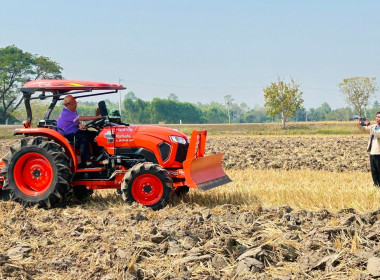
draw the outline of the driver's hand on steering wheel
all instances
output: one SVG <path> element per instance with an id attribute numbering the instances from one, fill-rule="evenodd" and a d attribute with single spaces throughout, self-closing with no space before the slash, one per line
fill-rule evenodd
<path id="1" fill-rule="evenodd" d="M 80 123 L 79 126 L 80 131 L 81 130 L 85 130 L 86 128 L 86 126 L 84 124 Z"/>

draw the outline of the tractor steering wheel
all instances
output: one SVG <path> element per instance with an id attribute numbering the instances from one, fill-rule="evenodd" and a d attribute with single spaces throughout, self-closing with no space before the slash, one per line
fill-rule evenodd
<path id="1" fill-rule="evenodd" d="M 104 123 L 105 123 L 105 119 L 104 117 L 108 116 L 108 113 L 106 105 L 104 101 L 100 101 L 98 104 L 98 109 L 100 113 L 103 118 L 96 119 L 91 121 L 85 125 L 85 127 L 86 129 L 90 127 L 94 127 L 94 128 L 99 130 L 98 127 L 103 127 Z"/>
<path id="2" fill-rule="evenodd" d="M 100 119 L 96 119 L 91 121 L 85 125 L 85 127 L 86 129 L 92 127 L 96 128 L 97 130 L 97 127 L 102 127 L 104 125 L 105 119 L 103 118 L 98 118 Z"/>

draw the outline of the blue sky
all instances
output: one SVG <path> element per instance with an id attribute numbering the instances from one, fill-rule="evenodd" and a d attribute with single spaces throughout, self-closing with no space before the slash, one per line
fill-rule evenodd
<path id="1" fill-rule="evenodd" d="M 33 1 L 19 0 L 15 1 L 1 1 L 0 20 L 0 47 L 15 45 L 25 51 L 50 57 L 63 67 L 65 78 L 70 79 L 115 82 L 121 81 L 128 89 L 124 92 L 133 91 L 140 99 L 151 100 L 155 97 L 167 98 L 170 93 L 175 93 L 181 101 L 208 103 L 212 101 L 223 103 L 225 95 L 230 94 L 238 104 L 244 102 L 251 107 L 264 105 L 263 88 L 276 80 L 278 75 L 286 80 L 294 78 L 304 93 L 304 107 L 319 107 L 323 102 L 327 102 L 334 108 L 346 106 L 343 96 L 339 93 L 337 84 L 347 77 L 360 76 L 380 77 L 380 1 L 225 1 L 221 0 L 199 1 L 95 1 Z M 374 98 L 380 100 L 378 91 Z"/>

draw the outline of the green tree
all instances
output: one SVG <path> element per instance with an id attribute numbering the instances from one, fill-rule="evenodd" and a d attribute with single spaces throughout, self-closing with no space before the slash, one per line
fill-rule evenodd
<path id="1" fill-rule="evenodd" d="M 1 107 L 0 123 L 4 123 L 7 118 L 9 118 L 20 105 L 22 101 L 21 94 L 18 89 L 27 81 L 39 79 L 62 78 L 61 73 L 62 68 L 55 62 L 46 57 L 42 56 L 34 55 L 28 52 L 25 52 L 13 45 L 1 48 L 0 49 L 0 109 Z"/>
<path id="2" fill-rule="evenodd" d="M 201 109 L 190 103 L 186 102 L 180 102 L 168 99 L 154 98 L 151 104 L 151 110 L 152 122 L 155 123 L 161 122 L 168 123 L 180 123 L 181 120 L 183 124 L 184 123 L 201 123 L 206 121 L 202 117 L 202 113 Z"/>
<path id="3" fill-rule="evenodd" d="M 361 117 L 364 112 L 364 110 L 368 105 L 369 101 L 377 89 L 376 77 L 350 77 L 352 78 L 347 78 L 342 81 L 339 85 L 340 91 L 345 97 L 348 104 L 352 106 L 354 110 L 358 112 Z"/>
<path id="4" fill-rule="evenodd" d="M 175 101 L 179 101 L 179 99 L 177 95 L 173 93 L 170 93 L 169 97 L 168 95 L 168 99 Z"/>
<path id="5" fill-rule="evenodd" d="M 301 108 L 303 103 L 302 94 L 304 93 L 299 89 L 299 85 L 294 82 L 292 77 L 290 83 L 286 83 L 278 77 L 277 83 L 273 82 L 268 86 L 264 89 L 265 106 L 269 114 L 273 117 L 279 114 L 281 115 L 282 123 L 282 128 L 285 128 L 286 122 L 289 117 L 295 114 L 296 110 Z"/>
<path id="6" fill-rule="evenodd" d="M 366 111 L 367 113 L 367 117 L 372 118 L 377 115 L 375 114 L 380 111 L 380 103 L 376 100 L 375 100 L 372 106 L 372 108 L 368 108 Z"/>
<path id="7" fill-rule="evenodd" d="M 151 113 L 150 115 L 151 107 L 151 102 L 142 100 L 142 99 L 137 98 L 136 101 L 136 107 L 137 111 L 136 116 L 138 124 L 139 123 L 143 123 L 148 124 L 152 123 L 151 118 Z"/>
<path id="8" fill-rule="evenodd" d="M 330 105 L 326 102 L 325 102 L 321 104 L 321 106 L 316 109 L 315 112 L 318 117 L 318 121 L 323 121 L 327 119 L 328 114 L 332 111 Z"/>
<path id="9" fill-rule="evenodd" d="M 151 102 L 142 100 L 142 99 L 137 98 L 133 92 L 129 92 L 125 98 L 124 101 L 124 107 L 126 111 L 125 114 L 126 116 L 125 121 L 131 123 L 152 123 L 151 121 L 150 110 Z"/>
<path id="10" fill-rule="evenodd" d="M 228 118 L 227 111 L 224 105 L 223 104 L 212 101 L 211 103 L 207 104 L 197 103 L 197 108 L 201 109 L 202 113 L 202 117 L 205 123 L 226 123 L 228 122 Z"/>
<path id="11" fill-rule="evenodd" d="M 333 110 L 326 116 L 326 120 L 331 121 L 349 121 L 350 117 L 352 116 L 352 112 L 349 106 L 345 108 L 340 108 Z"/>
<path id="12" fill-rule="evenodd" d="M 243 114 L 250 110 L 249 106 L 245 103 L 241 103 L 240 106 L 240 108 Z"/>
<path id="13" fill-rule="evenodd" d="M 228 117 L 225 111 L 218 107 L 212 107 L 210 108 L 205 110 L 204 112 L 204 116 L 206 120 L 207 123 L 215 123 L 213 124 L 220 123 L 226 123 L 228 119 Z"/>
<path id="14" fill-rule="evenodd" d="M 133 101 L 135 101 L 137 98 L 133 91 L 129 91 L 126 95 L 125 99 L 126 98 L 129 98 Z"/>
<path id="15" fill-rule="evenodd" d="M 301 108 L 296 110 L 295 114 L 291 117 L 290 116 L 289 120 L 300 122 L 304 122 L 306 120 L 306 116 L 307 112 L 305 108 L 303 107 Z"/>
<path id="16" fill-rule="evenodd" d="M 266 112 L 266 109 L 261 107 L 257 105 L 255 105 L 255 107 L 244 114 L 244 122 L 251 123 L 260 123 L 269 122 L 271 119 L 270 115 Z"/>
<path id="17" fill-rule="evenodd" d="M 49 58 L 44 56 L 36 56 L 35 54 L 33 63 L 34 65 L 34 80 L 43 79 L 62 79 L 61 71 L 64 69 L 57 63 L 53 61 Z"/>

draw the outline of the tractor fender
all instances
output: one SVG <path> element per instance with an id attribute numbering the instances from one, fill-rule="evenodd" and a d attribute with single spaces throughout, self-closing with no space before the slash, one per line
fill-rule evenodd
<path id="1" fill-rule="evenodd" d="M 59 144 L 64 148 L 65 152 L 65 153 L 73 162 L 72 170 L 76 173 L 77 165 L 77 160 L 75 152 L 68 141 L 63 135 L 56 131 L 48 128 L 22 128 L 14 130 L 14 135 L 19 135 L 26 134 L 32 136 L 42 136 L 55 141 L 55 142 Z"/>

